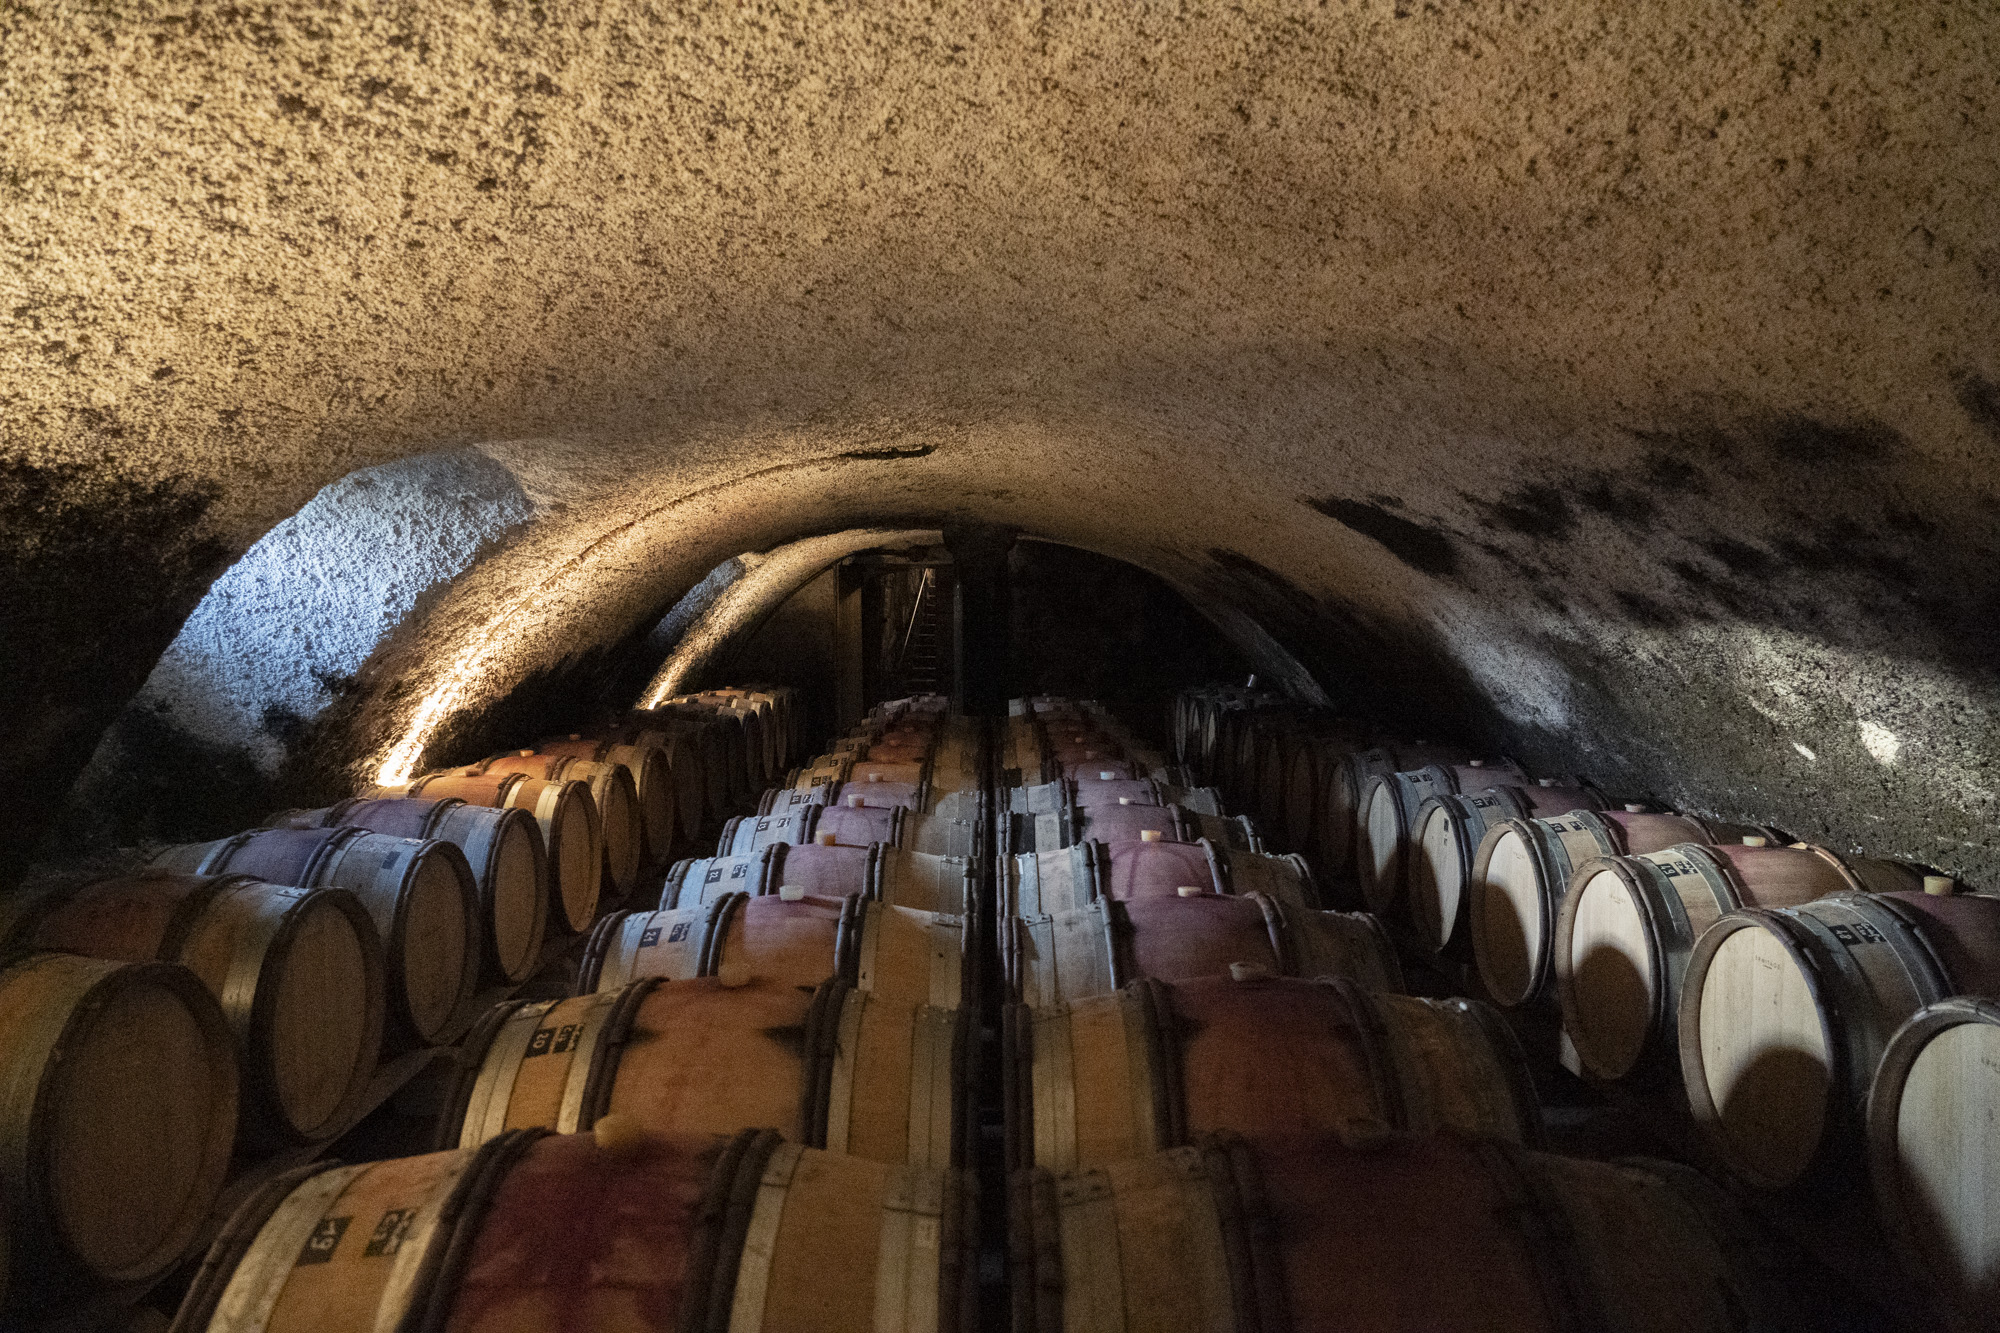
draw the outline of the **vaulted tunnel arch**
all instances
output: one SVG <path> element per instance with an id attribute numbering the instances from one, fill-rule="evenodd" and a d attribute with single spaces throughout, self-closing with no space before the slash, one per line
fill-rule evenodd
<path id="1" fill-rule="evenodd" d="M 211 591 L 252 545 L 378 469 L 378 517 L 443 486 L 450 533 L 368 528 L 377 572 L 340 584 L 387 623 L 361 622 L 297 589 L 238 590 L 231 615 L 277 616 L 297 649 L 264 742 L 323 704 L 340 765 L 382 763 L 434 696 L 433 732 L 529 689 L 572 688 L 722 559 L 852 527 L 993 523 L 1151 569 L 1267 660 L 1292 659 L 1333 702 L 1413 731 L 1476 737 L 1627 790 L 1994 879 L 1996 458 L 2000 456 L 2000 241 L 1992 217 L 1999 22 L 1974 8 L 1926 2 L 1866 16 L 1713 5 L 1648 15 L 1588 4 L 1545 14 L 1373 5 L 1245 12 L 601 8 L 586 19 L 511 8 L 203 15 L 198 21 L 15 10 L 0 21 L 10 65 L 4 464 L 8 765 L 32 827 L 12 862 L 63 850 L 62 795 Z"/>

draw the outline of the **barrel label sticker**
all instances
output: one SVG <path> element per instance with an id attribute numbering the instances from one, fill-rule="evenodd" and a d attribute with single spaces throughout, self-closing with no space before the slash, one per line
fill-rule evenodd
<path id="1" fill-rule="evenodd" d="M 418 1208 L 388 1210 L 375 1228 L 364 1251 L 363 1258 L 386 1257 L 395 1255 L 406 1238 L 417 1215 Z"/>
<path id="2" fill-rule="evenodd" d="M 1499 804 L 1499 797 L 1488 794 L 1480 794 L 1470 797 L 1470 804 L 1475 808 L 1489 808 Z"/>
<path id="3" fill-rule="evenodd" d="M 1881 933 L 1866 923 L 1857 922 L 1849 924 L 1833 924 L 1830 929 L 1836 939 L 1849 946 L 1870 943 L 1881 943 L 1884 938 Z"/>
<path id="4" fill-rule="evenodd" d="M 1571 833 L 1586 832 L 1586 827 L 1581 820 L 1572 815 L 1562 815 L 1546 821 L 1559 833 Z"/>
<path id="5" fill-rule="evenodd" d="M 691 931 L 692 923 L 687 920 L 674 923 L 667 938 L 669 944 L 679 943 L 687 939 Z"/>
<path id="6" fill-rule="evenodd" d="M 1670 878 L 1699 876 L 1700 870 L 1692 861 L 1677 853 L 1659 853 L 1646 855 L 1637 858 L 1655 865 L 1665 877 Z"/>
<path id="7" fill-rule="evenodd" d="M 643 931 L 638 946 L 642 948 L 652 947 L 658 943 L 661 935 L 661 928 L 657 926 L 651 926 Z"/>
<path id="8" fill-rule="evenodd" d="M 538 1029 L 531 1038 L 524 1058 L 531 1058 L 544 1055 L 565 1053 L 575 1048 L 579 1042 L 583 1024 L 572 1023 L 554 1027 Z"/>
<path id="9" fill-rule="evenodd" d="M 747 863 L 735 865 L 729 877 L 733 880 L 738 880 L 742 879 L 747 875 L 748 867 Z"/>
<path id="10" fill-rule="evenodd" d="M 711 866 L 705 875 L 704 884 L 714 884 L 720 882 L 722 875 L 722 868 L 719 866 Z"/>
<path id="11" fill-rule="evenodd" d="M 324 1217 L 318 1222 L 302 1249 L 296 1265 L 320 1264 L 330 1262 L 341 1239 L 352 1220 L 351 1216 Z"/>

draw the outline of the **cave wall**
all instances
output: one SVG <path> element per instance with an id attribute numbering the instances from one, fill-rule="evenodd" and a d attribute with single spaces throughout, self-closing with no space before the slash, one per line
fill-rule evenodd
<path id="1" fill-rule="evenodd" d="M 0 680 L 10 699 L 0 745 L 26 833 L 2 854 L 16 864 L 219 575 L 343 476 L 469 445 L 510 474 L 532 514 L 399 611 L 325 714 L 326 740 L 359 776 L 454 757 L 521 700 L 603 690 L 665 608 L 724 559 L 841 528 L 989 523 L 1100 552 L 1157 573 L 1296 689 L 1428 734 L 1463 734 L 1618 787 L 1999 880 L 1993 620 L 2000 462 L 2000 13 L 1944 0 L 1871 8 L 1729 3 L 1533 8 L 1358 0 L 1258 7 L 651 5 L 98 10 L 17 4 L 0 15 L 9 134 L 0 143 Z M 291 641 L 301 690 L 319 651 Z"/>

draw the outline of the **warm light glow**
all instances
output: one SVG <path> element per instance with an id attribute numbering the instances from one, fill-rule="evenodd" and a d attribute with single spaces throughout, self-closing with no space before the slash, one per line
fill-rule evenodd
<path id="1" fill-rule="evenodd" d="M 792 594 L 837 561 L 861 551 L 941 544 L 942 533 L 934 530 L 900 530 L 856 529 L 791 543 L 767 553 L 739 556 L 746 572 L 719 595 L 687 629 L 641 695 L 640 708 L 653 708 L 682 691 L 684 685 L 726 642 L 751 629 Z"/>

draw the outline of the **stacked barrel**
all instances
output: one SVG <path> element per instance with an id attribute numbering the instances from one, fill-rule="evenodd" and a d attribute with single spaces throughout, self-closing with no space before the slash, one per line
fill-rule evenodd
<path id="1" fill-rule="evenodd" d="M 213 1231 L 216 1200 L 321 1152 L 467 1031 L 485 1006 L 562 962 L 606 909 L 660 882 L 673 854 L 716 826 L 705 813 L 706 775 L 753 718 L 788 743 L 789 690 L 736 690 L 698 697 L 711 720 L 682 727 L 684 714 L 629 720 L 350 797 L 322 809 L 282 811 L 231 837 L 139 853 L 123 875 L 52 877 L 9 904 L 0 931 L 10 966 L 0 974 L 0 1009 L 14 1028 L 9 1083 L 18 1091 L 0 1114 L 11 1149 L 0 1166 L 15 1271 L 34 1277 L 14 1285 L 15 1303 L 45 1308 L 139 1296 Z"/>
<path id="2" fill-rule="evenodd" d="M 1410 963 L 1505 1010 L 1524 1033 L 1557 1023 L 1563 1064 L 1604 1091 L 1682 1128 L 1689 1156 L 1748 1199 L 1843 1198 L 1871 1181 L 1889 1245 L 1938 1299 L 1945 1318 L 1979 1330 L 2000 1325 L 2000 897 L 1968 892 L 1925 867 L 1796 842 L 1776 830 L 1612 799 L 1573 775 L 1531 776 L 1515 761 L 1453 745 L 1400 742 L 1256 690 L 1220 686 L 1185 692 L 1174 711 L 1178 752 L 1230 796 L 1278 812 L 1275 845 L 1303 850 L 1333 902 L 1365 905 L 1380 917 Z"/>
<path id="3" fill-rule="evenodd" d="M 1522 1052 L 1495 1009 L 1476 1000 L 1411 997 L 1389 935 L 1374 914 L 1329 910 L 1304 857 L 1266 853 L 1257 821 L 1226 816 L 1220 799 L 1091 703 L 1027 698 L 1010 717 L 1004 757 L 1014 856 L 1002 869 L 1000 942 L 1013 1001 L 1003 1022 L 1015 1327 L 1029 1330 L 1665 1328 L 1660 1282 L 1695 1275 L 1692 1297 L 1672 1307 L 1672 1327 L 1732 1329 L 1782 1308 L 1729 1232 L 1735 1215 L 1702 1178 L 1662 1163 L 1609 1166 L 1539 1153 L 1542 1123 Z M 1234 724 L 1184 727 L 1224 753 Z M 1427 1246 L 1451 1258 L 1444 1276 L 1413 1260 Z"/>
<path id="4" fill-rule="evenodd" d="M 597 914 L 582 944 L 568 997 L 505 1000 L 487 1009 L 461 1043 L 430 1154 L 347 1167 L 306 1167 L 251 1198 L 231 1219 L 181 1308 L 177 1329 L 373 1327 L 492 1329 L 550 1326 L 586 1328 L 951 1329 L 969 1312 L 976 1199 L 965 1175 L 977 1030 L 967 951 L 982 881 L 977 861 L 918 849 L 933 841 L 976 852 L 984 809 L 982 731 L 928 697 L 885 704 L 824 755 L 794 766 L 797 785 L 744 794 L 735 779 L 785 771 L 786 750 L 755 743 L 728 695 L 674 712 L 704 741 L 723 723 L 745 744 L 723 747 L 736 811 L 710 826 L 719 842 L 669 866 L 654 897 Z M 663 727 L 650 715 L 618 744 Z M 769 762 L 737 772 L 736 760 L 762 754 Z"/>

